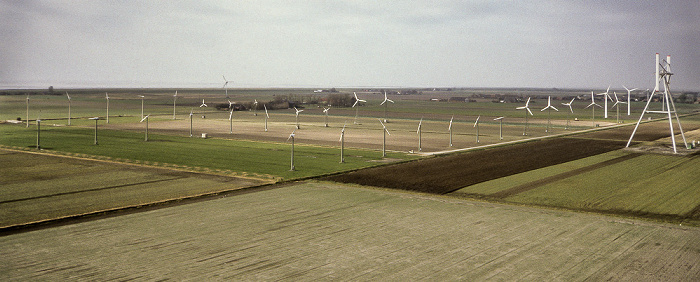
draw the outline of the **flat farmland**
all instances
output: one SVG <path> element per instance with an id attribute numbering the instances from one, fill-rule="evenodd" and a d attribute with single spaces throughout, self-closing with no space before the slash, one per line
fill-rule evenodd
<path id="1" fill-rule="evenodd" d="M 5 280 L 144 280 L 167 279 L 228 280 L 509 280 L 697 280 L 700 276 L 700 228 L 617 219 L 597 215 L 484 203 L 396 191 L 378 190 L 326 183 L 298 183 L 268 190 L 136 213 L 0 237 L 0 279 Z"/>
<path id="2" fill-rule="evenodd" d="M 0 228 L 38 222 L 50 221 L 58 219 L 113 210 L 226 191 L 264 184 L 262 180 L 240 178 L 196 173 L 174 170 L 81 159 L 27 153 L 0 149 L 0 170 L 3 176 L 0 180 Z"/>

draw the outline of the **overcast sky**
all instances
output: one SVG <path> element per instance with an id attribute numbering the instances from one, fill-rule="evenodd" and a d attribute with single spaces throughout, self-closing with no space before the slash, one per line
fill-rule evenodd
<path id="1" fill-rule="evenodd" d="M 605 89 L 610 84 L 617 87 L 653 88 L 654 54 L 672 55 L 672 89 L 700 90 L 700 1 L 300 1 L 56 1 L 0 0 L 0 88 L 31 87 L 222 87 L 224 75 L 234 82 L 232 87 L 339 87 L 358 86 L 413 87 L 524 87 Z"/>

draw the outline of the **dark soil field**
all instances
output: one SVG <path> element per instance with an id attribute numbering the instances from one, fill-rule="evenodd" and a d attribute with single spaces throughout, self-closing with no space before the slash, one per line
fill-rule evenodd
<path id="1" fill-rule="evenodd" d="M 440 194 L 449 193 L 458 189 L 478 183 L 575 160 L 619 149 L 624 148 L 634 127 L 628 126 L 577 135 L 573 137 L 550 139 L 525 143 L 427 159 L 407 163 L 367 169 L 331 176 L 324 179 L 332 181 Z M 668 124 L 663 122 L 641 124 L 633 141 L 650 141 L 669 136 Z M 683 131 L 697 130 L 698 124 L 688 124 Z"/>
<path id="2" fill-rule="evenodd" d="M 366 169 L 344 174 L 327 177 L 326 180 L 340 182 L 400 189 L 431 193 L 445 194 L 466 186 L 515 174 L 562 163 L 623 148 L 626 144 L 621 141 L 595 140 L 572 138 L 560 138 L 530 142 L 484 150 L 433 158 L 402 164 Z"/>

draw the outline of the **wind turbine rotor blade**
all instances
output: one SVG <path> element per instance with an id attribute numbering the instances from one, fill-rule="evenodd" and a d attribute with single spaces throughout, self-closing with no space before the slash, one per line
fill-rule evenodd
<path id="1" fill-rule="evenodd" d="M 148 115 L 146 116 L 139 121 L 142 122 L 148 118 L 150 116 Z"/>
<path id="2" fill-rule="evenodd" d="M 233 110 L 230 111 L 229 120 L 233 120 L 232 119 Z"/>
<path id="3" fill-rule="evenodd" d="M 553 106 L 549 106 L 556 111 L 560 111 L 558 109 Z"/>
<path id="4" fill-rule="evenodd" d="M 477 127 L 475 126 L 477 125 L 480 118 L 480 116 L 478 116 L 473 127 Z"/>
<path id="5" fill-rule="evenodd" d="M 386 100 L 392 103 L 394 103 L 394 101 L 389 99 Z"/>
<path id="6" fill-rule="evenodd" d="M 380 105 L 384 105 L 385 104 L 387 100 L 384 100 L 384 101 L 380 103 Z"/>
<path id="7" fill-rule="evenodd" d="M 531 116 L 535 116 L 534 115 L 529 108 L 526 108 L 526 109 L 530 114 Z"/>

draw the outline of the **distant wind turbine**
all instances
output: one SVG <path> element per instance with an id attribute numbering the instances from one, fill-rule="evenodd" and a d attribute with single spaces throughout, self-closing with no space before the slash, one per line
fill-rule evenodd
<path id="1" fill-rule="evenodd" d="M 548 112 L 548 122 L 546 132 L 550 132 L 551 122 L 550 116 L 551 114 L 551 109 L 558 111 L 555 107 L 551 105 L 551 96 L 548 96 L 548 103 L 546 107 L 541 110 L 542 111 L 550 109 Z"/>
<path id="2" fill-rule="evenodd" d="M 478 143 L 480 142 L 479 137 L 479 124 L 480 114 L 477 118 L 473 127 L 477 128 L 476 129 L 476 142 Z"/>
<path id="3" fill-rule="evenodd" d="M 359 107 L 356 107 L 360 101 L 361 102 L 366 103 L 366 100 L 363 100 L 359 99 L 355 92 L 353 92 L 354 94 L 355 101 L 352 107 L 355 108 L 356 108 L 356 113 L 355 117 L 354 124 L 358 124 L 357 122 Z"/>
<path id="4" fill-rule="evenodd" d="M 68 126 L 72 125 L 71 124 L 71 98 L 68 93 L 67 91 L 66 93 L 68 101 Z"/>
<path id="5" fill-rule="evenodd" d="M 94 118 L 89 118 L 89 120 L 95 120 L 95 124 L 94 137 L 94 145 L 98 145 L 97 132 L 98 127 L 98 123 L 99 117 L 92 117 Z"/>
<path id="6" fill-rule="evenodd" d="M 503 140 L 502 130 L 502 126 L 504 117 L 503 116 L 501 117 L 496 118 L 493 120 L 499 121 L 499 136 L 500 140 Z"/>
<path id="7" fill-rule="evenodd" d="M 608 117 L 608 100 L 609 98 L 612 102 L 612 97 L 611 99 L 609 93 L 610 85 L 605 92 L 597 94 L 597 95 L 602 96 L 604 96 L 604 118 L 607 119 Z"/>
<path id="8" fill-rule="evenodd" d="M 265 132 L 269 131 L 268 130 L 268 122 L 269 116 L 268 111 L 265 104 L 264 103 L 265 115 Z"/>
<path id="9" fill-rule="evenodd" d="M 615 122 L 620 123 L 620 114 L 619 112 L 620 104 L 628 104 L 627 102 L 623 102 L 619 100 L 615 92 L 614 91 L 613 95 L 615 99 L 615 103 L 611 106 L 614 107 L 616 107 L 617 121 Z"/>
<path id="10" fill-rule="evenodd" d="M 593 91 L 591 91 L 591 104 L 590 104 L 583 109 L 593 106 L 597 106 L 602 108 L 602 106 L 601 106 L 595 102 L 595 99 Z M 592 119 L 593 125 L 595 128 L 595 107 L 592 107 Z"/>
<path id="11" fill-rule="evenodd" d="M 633 91 L 637 90 L 637 88 L 629 89 L 625 86 L 623 84 L 623 86 L 627 91 L 628 92 L 627 99 L 627 114 L 628 116 L 631 115 L 631 91 Z"/>
<path id="12" fill-rule="evenodd" d="M 254 116 L 257 116 L 257 109 L 258 103 L 257 99 L 254 99 L 253 108 L 254 106 Z"/>
<path id="13" fill-rule="evenodd" d="M 525 115 L 526 123 L 525 123 L 523 135 L 525 136 L 527 135 L 528 123 L 528 113 L 531 115 L 533 115 L 529 107 L 530 98 L 529 96 L 527 100 L 525 106 L 515 108 L 520 110 L 524 109 L 526 110 Z"/>
<path id="14" fill-rule="evenodd" d="M 29 99 L 29 94 L 27 94 L 26 99 L 26 126 L 28 129 L 29 125 L 29 103 L 30 97 Z"/>
<path id="15" fill-rule="evenodd" d="M 193 110 L 191 107 L 191 111 L 189 115 L 190 123 L 190 137 L 194 136 L 193 135 Z"/>
<path id="16" fill-rule="evenodd" d="M 569 129 L 570 123 L 570 119 L 572 112 L 573 114 L 572 104 L 576 97 L 575 97 L 568 103 L 562 103 L 562 105 L 568 106 L 570 109 L 570 113 L 568 114 L 567 123 L 565 129 Z"/>
<path id="17" fill-rule="evenodd" d="M 328 113 L 331 107 L 330 106 L 327 108 L 324 107 L 323 113 L 325 114 L 325 127 L 328 127 Z"/>
<path id="18" fill-rule="evenodd" d="M 381 120 L 382 119 L 378 119 L 383 128 L 383 138 L 382 155 L 384 157 L 386 157 L 386 136 L 387 134 L 391 135 L 385 125 Z"/>
<path id="19" fill-rule="evenodd" d="M 144 120 L 146 121 L 145 134 L 145 141 L 148 141 L 148 127 L 149 115 L 146 115 L 146 116 L 142 118 L 140 122 L 144 122 Z"/>
<path id="20" fill-rule="evenodd" d="M 300 129 L 299 122 L 298 118 L 300 113 L 304 111 L 305 110 L 298 110 L 295 106 L 294 108 L 295 112 L 296 124 L 296 129 Z"/>
<path id="21" fill-rule="evenodd" d="M 380 105 L 384 105 L 384 123 L 387 123 L 387 115 L 388 103 L 385 102 L 389 102 L 393 103 L 395 102 L 389 99 L 388 99 L 386 91 L 384 91 L 384 99 L 382 103 L 380 103 Z"/>
<path id="22" fill-rule="evenodd" d="M 105 93 L 106 97 L 107 106 L 106 117 L 106 122 L 108 125 L 109 121 L 109 105 L 110 97 L 109 97 L 107 92 Z"/>
<path id="23" fill-rule="evenodd" d="M 291 138 L 292 143 L 291 144 L 291 166 L 290 171 L 295 171 L 294 158 L 294 148 L 295 138 L 295 134 L 296 128 L 289 136 L 287 140 L 288 142 Z"/>
<path id="24" fill-rule="evenodd" d="M 422 151 L 422 122 L 423 118 L 422 117 L 419 123 L 417 131 L 418 137 L 418 147 L 419 151 Z"/>
<path id="25" fill-rule="evenodd" d="M 142 105 L 141 110 L 141 117 L 143 120 L 144 116 L 144 100 L 145 96 L 141 95 L 138 96 L 141 98 Z"/>
<path id="26" fill-rule="evenodd" d="M 454 115 L 453 115 L 450 120 L 448 129 L 450 138 L 449 146 L 451 147 L 453 146 L 452 137 L 452 127 Z"/>
<path id="27" fill-rule="evenodd" d="M 340 140 L 339 140 L 341 144 L 340 159 L 340 163 L 344 163 L 344 137 L 345 129 L 347 121 L 346 121 L 343 126 L 342 130 L 341 131 Z"/>
<path id="28" fill-rule="evenodd" d="M 226 89 L 225 90 L 227 100 L 229 97 L 228 93 L 227 92 L 228 89 L 227 88 L 228 83 L 233 83 L 233 81 L 230 81 L 226 79 L 224 75 L 222 75 L 223 79 L 224 79 L 224 83 L 222 88 Z"/>
<path id="29" fill-rule="evenodd" d="M 174 95 L 172 96 L 174 97 L 173 102 L 173 120 L 177 119 L 176 118 L 176 107 L 177 93 L 178 95 L 177 90 L 176 90 Z"/>

